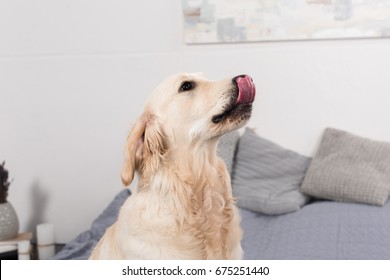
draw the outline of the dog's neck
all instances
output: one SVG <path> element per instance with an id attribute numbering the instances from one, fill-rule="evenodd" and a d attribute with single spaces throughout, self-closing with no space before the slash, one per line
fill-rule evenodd
<path id="1" fill-rule="evenodd" d="M 187 146 L 180 146 L 173 148 L 169 155 L 167 164 L 169 165 L 173 163 L 178 170 L 185 172 L 191 171 L 191 173 L 197 177 L 201 174 L 207 172 L 212 171 L 216 168 L 218 159 L 217 156 L 217 140 L 211 140 L 204 143 L 197 143 L 191 144 Z"/>
<path id="2" fill-rule="evenodd" d="M 176 188 L 176 185 L 189 185 L 191 188 L 204 186 L 208 184 L 215 184 L 216 179 L 218 182 L 219 177 L 223 177 L 227 172 L 222 160 L 217 157 L 217 149 L 218 139 L 216 138 L 202 143 L 197 142 L 186 145 L 185 144 L 174 147 L 169 147 L 169 150 L 164 157 L 160 158 L 157 167 L 153 170 L 145 170 L 144 174 L 140 174 L 140 189 L 150 189 L 156 191 L 160 190 L 161 186 L 156 185 L 152 182 L 159 182 L 162 178 L 166 178 L 165 182 L 175 182 L 175 185 L 167 184 L 169 188 Z M 225 184 L 227 182 L 220 182 Z"/>

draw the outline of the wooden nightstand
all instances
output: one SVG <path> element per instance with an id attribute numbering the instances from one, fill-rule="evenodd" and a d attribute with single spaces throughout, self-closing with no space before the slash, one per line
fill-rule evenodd
<path id="1" fill-rule="evenodd" d="M 28 241 L 29 245 L 30 245 L 33 234 L 30 232 L 27 233 L 22 233 L 18 234 L 18 236 L 12 239 L 0 241 L 0 259 L 17 259 L 21 257 L 25 257 L 26 259 L 30 259 L 31 254 L 30 247 L 32 246 L 27 246 L 28 248 L 29 249 L 19 253 L 18 244 L 23 241 Z"/>

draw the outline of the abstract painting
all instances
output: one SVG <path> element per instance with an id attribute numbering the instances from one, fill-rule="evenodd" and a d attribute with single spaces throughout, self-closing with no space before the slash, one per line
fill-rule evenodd
<path id="1" fill-rule="evenodd" d="M 184 20 L 184 41 L 189 44 L 241 42 L 291 40 L 302 40 L 348 38 L 371 38 L 390 37 L 390 0 L 182 0 L 182 8 Z"/>

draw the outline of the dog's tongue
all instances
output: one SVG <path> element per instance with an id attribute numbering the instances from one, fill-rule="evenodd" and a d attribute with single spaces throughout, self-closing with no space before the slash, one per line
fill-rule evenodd
<path id="1" fill-rule="evenodd" d="M 256 89 L 251 77 L 247 75 L 243 75 L 236 78 L 236 82 L 238 86 L 239 92 L 238 97 L 236 101 L 236 105 L 243 104 L 248 104 L 253 102 L 256 94 Z"/>

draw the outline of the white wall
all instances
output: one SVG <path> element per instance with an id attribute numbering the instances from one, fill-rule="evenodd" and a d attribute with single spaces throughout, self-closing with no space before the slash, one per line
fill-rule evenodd
<path id="1" fill-rule="evenodd" d="M 246 73 L 252 75 L 257 85 L 258 94 L 250 126 L 255 127 L 260 134 L 287 147 L 307 155 L 313 153 L 325 126 L 339 127 L 374 139 L 390 141 L 390 84 L 388 76 L 390 61 L 390 40 L 365 40 L 255 43 L 249 44 L 186 46 L 182 41 L 180 1 L 99 1 L 95 0 L 75 1 L 26 0 L 14 1 L 0 0 L 0 161 L 4 159 L 14 181 L 11 186 L 9 199 L 18 212 L 22 231 L 31 230 L 40 222 L 54 222 L 58 242 L 66 242 L 85 229 L 121 188 L 119 176 L 124 142 L 131 123 L 141 111 L 146 98 L 155 85 L 170 74 L 183 71 L 201 71 L 215 79 Z"/>

